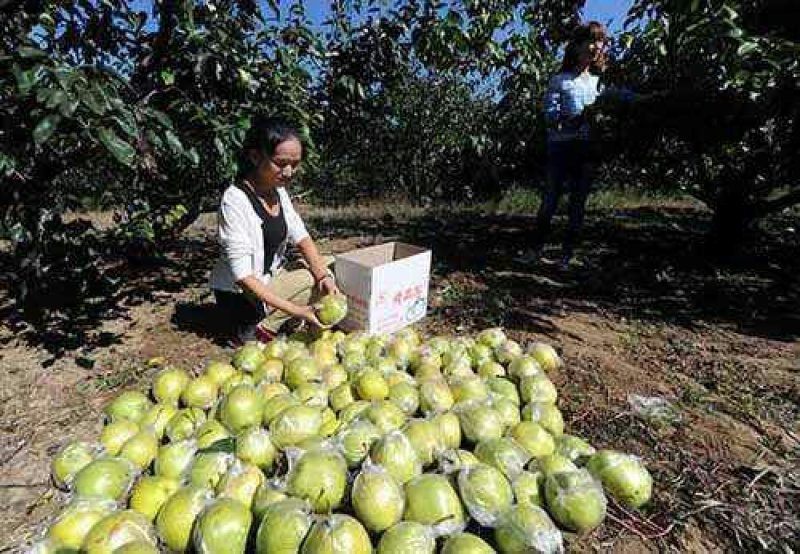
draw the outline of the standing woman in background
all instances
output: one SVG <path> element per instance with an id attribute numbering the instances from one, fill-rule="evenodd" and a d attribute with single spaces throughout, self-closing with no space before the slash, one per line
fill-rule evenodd
<path id="1" fill-rule="evenodd" d="M 302 158 L 303 148 L 299 133 L 282 119 L 255 117 L 243 144 L 240 165 L 240 177 L 225 190 L 218 213 L 218 239 L 222 253 L 211 273 L 210 284 L 216 299 L 220 321 L 225 323 L 237 343 L 257 339 L 266 342 L 276 334 L 283 323 L 292 318 L 306 322 L 315 327 L 322 327 L 309 303 L 318 295 L 339 292 L 327 261 L 319 253 L 301 218 L 294 208 L 286 188 L 298 170 Z M 297 247 L 307 264 L 307 268 L 289 272 L 283 271 L 286 250 L 289 242 Z"/>
<path id="2" fill-rule="evenodd" d="M 585 212 L 585 207 L 593 180 L 594 164 L 591 156 L 590 129 L 586 118 L 585 109 L 596 101 L 602 90 L 599 81 L 599 75 L 605 69 L 608 38 L 606 30 L 602 24 L 593 21 L 578 28 L 565 50 L 560 71 L 551 78 L 544 100 L 544 113 L 547 126 L 547 175 L 548 185 L 537 215 L 532 257 L 538 260 L 551 232 L 551 220 L 558 206 L 559 199 L 565 190 L 569 192 L 568 226 L 564 239 L 560 267 L 566 269 L 572 260 Z"/>

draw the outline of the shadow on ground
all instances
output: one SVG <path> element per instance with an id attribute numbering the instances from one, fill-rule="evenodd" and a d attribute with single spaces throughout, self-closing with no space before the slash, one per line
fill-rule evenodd
<path id="1" fill-rule="evenodd" d="M 800 268 L 800 248 L 794 235 L 779 232 L 791 223 L 775 219 L 736 260 L 720 261 L 705 244 L 708 215 L 693 209 L 641 208 L 624 210 L 606 210 L 589 214 L 579 258 L 583 265 L 562 272 L 553 264 L 517 260 L 517 254 L 529 244 L 533 221 L 531 216 L 436 212 L 417 218 L 307 218 L 317 238 L 349 239 L 348 248 L 390 240 L 402 240 L 429 247 L 434 251 L 433 285 L 445 299 L 438 314 L 448 318 L 472 317 L 483 322 L 548 334 L 548 314 L 568 312 L 607 312 L 634 319 L 691 326 L 701 323 L 721 325 L 761 337 L 788 340 L 800 337 L 800 289 L 797 278 Z M 127 308 L 144 303 L 165 304 L 174 302 L 173 294 L 192 287 L 203 287 L 216 256 L 216 245 L 209 234 L 176 240 L 159 260 L 143 265 L 122 264 L 108 270 L 120 281 L 120 291 L 101 302 L 83 305 L 50 320 L 42 329 L 26 329 L 13 305 L 6 305 L 1 314 L 9 327 L 30 344 L 43 346 L 56 356 L 66 351 L 112 344 L 116 337 L 96 332 L 102 321 L 126 317 Z M 178 304 L 172 322 L 177 328 L 210 338 L 219 335 L 210 299 Z M 557 246 L 545 251 L 545 257 L 558 258 Z M 459 285 L 458 276 L 467 277 L 473 287 Z M 561 227 L 557 224 L 554 240 L 558 240 Z"/>

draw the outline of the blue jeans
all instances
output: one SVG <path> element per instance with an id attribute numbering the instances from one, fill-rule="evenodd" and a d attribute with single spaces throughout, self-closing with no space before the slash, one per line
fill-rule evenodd
<path id="1" fill-rule="evenodd" d="M 548 184 L 537 215 L 536 224 L 536 234 L 534 238 L 534 246 L 539 249 L 546 243 L 550 235 L 552 218 L 556 211 L 560 197 L 566 190 L 569 194 L 568 224 L 563 243 L 564 255 L 571 256 L 578 241 L 579 233 L 584 219 L 586 202 L 592 185 L 593 166 L 589 141 L 553 141 L 548 143 L 548 161 L 547 166 Z"/>

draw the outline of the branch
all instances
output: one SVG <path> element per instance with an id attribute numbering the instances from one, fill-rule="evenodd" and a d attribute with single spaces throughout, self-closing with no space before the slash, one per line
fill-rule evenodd
<path id="1" fill-rule="evenodd" d="M 766 201 L 762 201 L 756 206 L 755 211 L 758 216 L 764 216 L 793 206 L 800 203 L 800 188 L 797 188 L 779 197 Z"/>

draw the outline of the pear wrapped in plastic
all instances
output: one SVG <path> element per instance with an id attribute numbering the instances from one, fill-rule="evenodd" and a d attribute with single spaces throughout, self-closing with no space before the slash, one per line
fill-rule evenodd
<path id="1" fill-rule="evenodd" d="M 648 502 L 651 496 L 653 480 L 650 474 L 639 459 L 633 456 L 611 450 L 600 450 L 589 459 L 586 467 L 596 478 L 600 479 L 606 491 L 621 503 L 632 508 L 639 508 Z"/>
<path id="2" fill-rule="evenodd" d="M 406 504 L 404 520 L 413 521 L 434 527 L 435 534 L 439 536 L 451 534 L 463 530 L 465 523 L 465 519 L 462 505 L 457 494 L 446 477 L 439 475 L 428 473 L 414 478 L 405 485 L 406 499 Z"/>
<path id="3" fill-rule="evenodd" d="M 311 382 L 319 382 L 322 377 L 322 371 L 315 359 L 309 356 L 302 355 L 288 362 L 286 366 L 284 378 L 285 382 L 291 389 L 295 389 L 304 384 Z"/>
<path id="4" fill-rule="evenodd" d="M 369 408 L 365 411 L 366 418 L 373 423 L 382 435 L 401 428 L 405 424 L 407 417 L 403 411 L 393 403 L 387 400 L 374 401 Z"/>
<path id="5" fill-rule="evenodd" d="M 523 409 L 521 414 L 523 420 L 537 422 L 555 438 L 561 436 L 564 432 L 564 422 L 562 414 L 556 406 L 550 403 L 533 402 L 526 405 Z"/>
<path id="6" fill-rule="evenodd" d="M 288 476 L 287 491 L 291 496 L 307 500 L 315 512 L 324 513 L 339 507 L 344 497 L 347 480 L 347 466 L 341 454 L 332 448 L 322 448 L 309 450 L 301 454 Z"/>
<path id="7" fill-rule="evenodd" d="M 435 536 L 431 527 L 416 522 L 408 521 L 401 521 L 384 532 L 377 547 L 377 554 L 434 554 L 436 547 Z"/>
<path id="8" fill-rule="evenodd" d="M 578 463 L 595 454 L 596 449 L 583 439 L 573 435 L 564 434 L 558 437 L 555 442 L 556 446 L 555 452 L 558 454 Z"/>
<path id="9" fill-rule="evenodd" d="M 378 465 L 365 464 L 354 480 L 351 497 L 351 501 L 355 514 L 359 520 L 369 531 L 376 532 L 384 531 L 401 520 L 403 515 L 405 500 L 403 488 L 382 466 Z"/>
<path id="10" fill-rule="evenodd" d="M 225 426 L 218 419 L 209 419 L 200 425 L 195 432 L 194 436 L 196 439 L 198 448 L 203 449 L 208 448 L 222 440 L 231 438 L 231 434 Z"/>
<path id="11" fill-rule="evenodd" d="M 169 498 L 158 513 L 156 520 L 156 525 L 160 538 L 169 549 L 176 552 L 185 552 L 190 545 L 191 533 L 196 519 L 213 497 L 211 490 L 201 487 L 189 486 L 180 489 Z"/>
<path id="12" fill-rule="evenodd" d="M 288 498 L 285 492 L 279 488 L 277 484 L 269 482 L 264 482 L 259 488 L 254 497 L 251 509 L 257 521 L 260 522 L 269 507 L 274 504 Z"/>
<path id="13" fill-rule="evenodd" d="M 141 428 L 150 428 L 160 441 L 163 437 L 167 426 L 172 417 L 176 414 L 178 410 L 174 405 L 159 403 L 152 406 L 144 415 L 140 425 Z"/>
<path id="14" fill-rule="evenodd" d="M 390 475 L 401 485 L 422 473 L 422 468 L 413 446 L 407 437 L 400 431 L 393 431 L 376 441 L 371 448 L 370 457 L 377 464 L 383 466 Z"/>
<path id="15" fill-rule="evenodd" d="M 551 345 L 544 343 L 538 342 L 531 344 L 527 350 L 527 354 L 535 358 L 541 367 L 548 373 L 552 372 L 560 368 L 564 364 L 555 350 Z"/>
<path id="16" fill-rule="evenodd" d="M 56 487 L 63 489 L 67 489 L 71 483 L 74 477 L 79 471 L 93 460 L 95 455 L 95 449 L 87 443 L 83 442 L 73 442 L 62 449 L 54 458 L 51 465 L 51 471 L 52 479 Z"/>
<path id="17" fill-rule="evenodd" d="M 185 407 L 207 410 L 213 406 L 216 402 L 219 394 L 219 385 L 210 377 L 206 375 L 202 375 L 190 381 L 183 390 L 181 396 L 181 401 Z"/>
<path id="18" fill-rule="evenodd" d="M 478 459 L 485 463 L 494 467 L 502 472 L 509 480 L 513 481 L 523 470 L 525 465 L 530 458 L 529 454 L 518 444 L 513 439 L 503 438 L 484 441 L 478 444 L 474 452 Z"/>
<path id="19" fill-rule="evenodd" d="M 347 300 L 346 296 L 339 294 L 330 294 L 322 297 L 315 306 L 317 316 L 320 322 L 326 326 L 332 326 L 338 324 L 346 317 L 348 309 Z"/>
<path id="20" fill-rule="evenodd" d="M 105 425 L 101 431 L 99 439 L 104 448 L 106 453 L 112 456 L 118 455 L 122 445 L 139 432 L 140 428 L 138 424 L 126 419 L 119 419 L 121 420 L 112 421 Z"/>
<path id="21" fill-rule="evenodd" d="M 133 488 L 129 502 L 129 507 L 147 517 L 150 521 L 154 521 L 159 511 L 166 501 L 179 489 L 180 485 L 178 480 L 161 476 L 144 476 L 136 482 Z"/>
<path id="22" fill-rule="evenodd" d="M 390 386 L 388 399 L 399 407 L 406 415 L 410 416 L 416 413 L 419 408 L 420 403 L 419 394 L 417 387 L 407 382 L 400 382 Z"/>
<path id="23" fill-rule="evenodd" d="M 149 467 L 156 457 L 159 449 L 159 440 L 153 432 L 151 428 L 147 428 L 141 430 L 135 435 L 125 442 L 119 452 L 120 457 L 128 459 L 141 470 L 145 470 Z"/>
<path id="24" fill-rule="evenodd" d="M 77 496 L 84 498 L 95 498 L 119 501 L 128 493 L 137 473 L 135 466 L 127 459 L 116 457 L 101 457 L 84 466 L 76 475 L 73 484 L 73 489 Z"/>
<path id="25" fill-rule="evenodd" d="M 381 400 L 387 398 L 389 394 L 389 387 L 383 375 L 378 371 L 374 369 L 364 369 L 358 373 L 354 385 L 359 398 L 363 400 Z"/>
<path id="26" fill-rule="evenodd" d="M 260 427 L 251 427 L 245 429 L 238 433 L 235 443 L 235 451 L 236 457 L 245 462 L 255 465 L 264 471 L 270 471 L 277 455 L 277 451 L 270 438 L 269 432 Z"/>
<path id="27" fill-rule="evenodd" d="M 160 372 L 153 380 L 152 389 L 153 397 L 160 403 L 177 406 L 183 390 L 191 379 L 188 373 L 182 369 L 174 367 L 168 367 Z"/>
<path id="28" fill-rule="evenodd" d="M 94 499 L 78 499 L 69 504 L 59 515 L 47 532 L 47 538 L 64 548 L 78 551 L 82 546 L 86 537 L 96 523 L 114 511 L 116 506 L 114 502 Z"/>
<path id="29" fill-rule="evenodd" d="M 121 547 L 114 550 L 112 554 L 160 554 L 160 550 L 155 544 L 145 541 L 138 540 L 136 541 L 130 542 Z"/>
<path id="30" fill-rule="evenodd" d="M 205 366 L 204 374 L 208 377 L 220 388 L 229 378 L 237 373 L 236 368 L 232 365 L 222 361 L 216 360 L 212 360 Z"/>
<path id="31" fill-rule="evenodd" d="M 122 393 L 106 406 L 104 410 L 107 416 L 113 421 L 124 419 L 137 423 L 141 421 L 144 415 L 151 407 L 152 403 L 144 394 L 138 391 L 127 391 Z"/>
<path id="32" fill-rule="evenodd" d="M 479 332 L 476 339 L 479 344 L 485 345 L 496 350 L 508 339 L 502 329 L 498 328 L 488 328 L 490 329 L 485 329 Z"/>
<path id="33" fill-rule="evenodd" d="M 570 472 L 558 472 L 547 475 L 545 483 L 545 497 L 548 510 L 555 520 L 566 529 L 577 532 L 583 532 L 591 530 L 600 525 L 605 518 L 607 502 L 602 488 L 598 482 L 594 480 L 586 469 Z"/>
<path id="34" fill-rule="evenodd" d="M 155 546 L 157 542 L 157 537 L 152 523 L 143 515 L 133 510 L 124 510 L 109 514 L 95 524 L 85 538 L 81 552 L 88 554 L 112 554 L 118 549 L 130 543 L 142 541 Z"/>
<path id="35" fill-rule="evenodd" d="M 477 443 L 501 438 L 503 434 L 504 428 L 503 422 L 498 412 L 486 405 L 481 403 L 472 403 L 459 406 L 457 409 L 461 429 L 465 438 L 472 443 Z"/>
<path id="36" fill-rule="evenodd" d="M 517 504 L 526 504 L 540 506 L 544 506 L 543 491 L 545 475 L 540 471 L 523 471 L 513 481 L 512 486 Z"/>
<path id="37" fill-rule="evenodd" d="M 356 554 L 371 554 L 372 548 L 369 536 L 360 522 L 351 516 L 343 514 L 332 514 L 315 522 L 302 546 L 301 554 L 337 554 L 341 553 Z"/>
<path id="38" fill-rule="evenodd" d="M 249 427 L 260 425 L 263 417 L 263 401 L 259 396 L 255 388 L 248 385 L 239 385 L 231 390 L 223 399 L 219 407 L 218 418 L 231 432 L 235 433 Z"/>
<path id="39" fill-rule="evenodd" d="M 517 443 L 525 449 L 530 456 L 537 458 L 553 454 L 555 450 L 555 442 L 552 436 L 541 426 L 537 423 L 530 421 L 522 421 L 511 430 L 510 435 Z"/>
<path id="40" fill-rule="evenodd" d="M 441 550 L 441 554 L 494 554 L 495 550 L 479 537 L 470 533 L 459 533 L 449 537 Z"/>
<path id="41" fill-rule="evenodd" d="M 520 553 L 545 554 L 554 554 L 563 552 L 563 538 L 561 533 L 544 510 L 538 506 L 517 504 L 504 514 L 494 532 L 495 541 L 501 554 L 516 554 Z"/>
<path id="42" fill-rule="evenodd" d="M 238 349 L 235 353 L 232 360 L 232 365 L 237 369 L 249 373 L 253 373 L 264 362 L 266 358 L 260 345 L 254 342 L 249 342 Z"/>
<path id="43" fill-rule="evenodd" d="M 191 465 L 197 450 L 197 446 L 194 440 L 180 441 L 174 442 L 161 446 L 156 457 L 154 466 L 156 475 L 174 479 L 180 479 Z"/>
<path id="44" fill-rule="evenodd" d="M 539 402 L 549 404 L 555 404 L 557 400 L 557 391 L 554 385 L 546 375 L 543 374 L 539 375 L 520 378 L 519 389 L 523 401 L 527 403 L 534 402 Z"/>
<path id="45" fill-rule="evenodd" d="M 444 412 L 435 416 L 430 420 L 437 426 L 443 448 L 448 449 L 456 449 L 460 447 L 462 440 L 461 426 L 458 416 L 452 412 Z"/>
<path id="46" fill-rule="evenodd" d="M 434 461 L 437 455 L 445 449 L 440 435 L 438 426 L 434 423 L 430 421 L 422 419 L 415 419 L 408 422 L 403 429 L 403 432 L 409 440 L 417 454 L 417 457 L 423 467 L 431 465 Z"/>
<path id="47" fill-rule="evenodd" d="M 221 480 L 228 472 L 236 460 L 235 455 L 224 452 L 203 452 L 196 455 L 192 463 L 189 472 L 189 481 L 193 486 L 215 489 Z"/>
<path id="48" fill-rule="evenodd" d="M 344 426 L 335 438 L 349 468 L 355 468 L 365 459 L 369 452 L 371 447 L 381 436 L 379 429 L 371 422 L 365 419 L 361 419 Z"/>
<path id="49" fill-rule="evenodd" d="M 288 498 L 271 505 L 267 508 L 261 520 L 256 537 L 256 554 L 280 554 L 300 552 L 301 547 L 311 527 L 313 521 L 308 503 L 295 498 Z"/>
<path id="50" fill-rule="evenodd" d="M 455 402 L 451 390 L 445 381 L 439 377 L 422 381 L 419 388 L 420 400 L 420 409 L 427 414 L 434 414 L 444 412 L 450 410 L 453 406 Z"/>
<path id="51" fill-rule="evenodd" d="M 270 432 L 273 444 L 281 449 L 298 444 L 305 440 L 318 435 L 323 424 L 321 411 L 317 408 L 301 405 L 295 405 L 285 409 L 270 423 Z"/>
<path id="52" fill-rule="evenodd" d="M 508 376 L 520 383 L 525 378 L 535 377 L 543 375 L 543 371 L 536 360 L 529 356 L 519 356 L 512 359 L 508 365 Z"/>
<path id="53" fill-rule="evenodd" d="M 458 476 L 458 485 L 460 496 L 471 516 L 480 524 L 485 527 L 494 527 L 499 518 L 513 503 L 514 497 L 511 485 L 501 472 L 495 468 L 486 464 L 481 463 L 461 470 Z"/>
<path id="54" fill-rule="evenodd" d="M 201 409 L 196 407 L 180 409 L 170 420 L 165 429 L 165 433 L 171 442 L 185 440 L 191 438 L 202 424 L 206 422 L 207 416 L 205 412 Z"/>
<path id="55" fill-rule="evenodd" d="M 217 496 L 220 497 L 232 498 L 240 502 L 249 509 L 251 506 L 255 495 L 260 486 L 264 483 L 266 479 L 262 471 L 257 467 L 251 464 L 236 460 L 220 480 L 216 488 Z"/>
<path id="56" fill-rule="evenodd" d="M 449 449 L 440 453 L 437 458 L 439 471 L 446 475 L 455 474 L 466 468 L 474 466 L 481 463 L 479 459 L 470 451 L 461 449 Z"/>
<path id="57" fill-rule="evenodd" d="M 228 498 L 221 498 L 215 500 L 200 513 L 193 532 L 192 543 L 197 554 L 244 554 L 247 544 L 248 535 L 253 520 L 253 516 L 248 508 L 236 500 Z"/>

